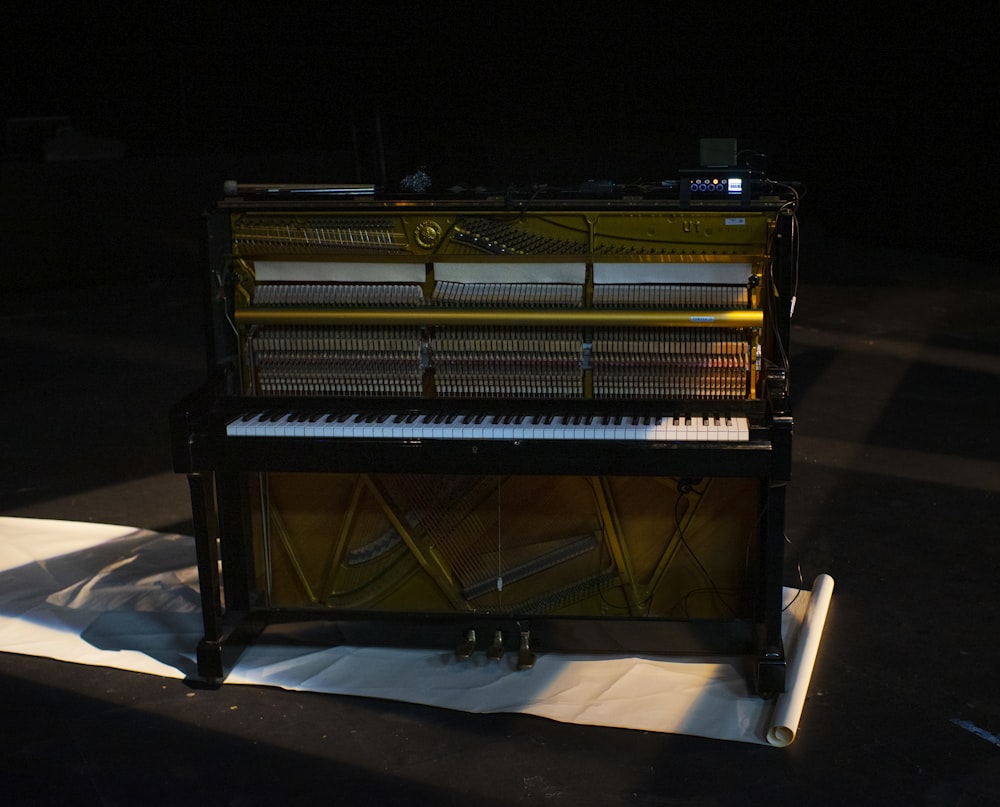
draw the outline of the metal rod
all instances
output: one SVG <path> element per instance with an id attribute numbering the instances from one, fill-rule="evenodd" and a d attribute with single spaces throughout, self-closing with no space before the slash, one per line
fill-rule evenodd
<path id="1" fill-rule="evenodd" d="M 260 195 L 272 195 L 276 196 L 295 195 L 334 195 L 339 196 L 372 195 L 375 189 L 373 184 L 305 184 L 283 183 L 240 183 L 233 180 L 224 182 L 224 191 L 227 196 Z"/>
<path id="2" fill-rule="evenodd" d="M 477 326 L 509 325 L 522 326 L 569 326 L 704 327 L 760 327 L 763 323 L 763 312 L 759 310 L 686 310 L 682 311 L 644 310 L 582 310 L 500 309 L 486 310 L 464 309 L 339 309 L 321 308 L 279 309 L 245 308 L 234 311 L 235 322 L 242 324 L 274 325 L 287 324 L 316 325 L 444 325 Z"/>

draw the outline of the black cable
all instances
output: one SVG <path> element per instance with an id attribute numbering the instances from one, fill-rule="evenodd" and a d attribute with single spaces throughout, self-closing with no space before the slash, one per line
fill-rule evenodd
<path id="1" fill-rule="evenodd" d="M 800 559 L 798 551 L 796 546 L 795 560 L 799 584 L 795 594 L 789 602 L 782 608 L 782 612 L 786 611 L 791 607 L 801 594 L 803 586 L 803 578 Z M 792 547 L 795 547 L 786 534 L 783 537 L 785 543 Z"/>
<path id="2" fill-rule="evenodd" d="M 717 585 L 709 572 L 688 542 L 681 523 L 680 502 L 687 501 L 686 496 L 693 493 L 699 496 L 704 495 L 706 489 L 698 490 L 691 484 L 679 480 L 678 489 L 679 495 L 675 501 L 674 508 L 674 518 L 679 540 L 697 566 L 709 587 L 719 602 L 735 617 L 740 616 L 730 603 L 724 597 L 722 591 Z"/>

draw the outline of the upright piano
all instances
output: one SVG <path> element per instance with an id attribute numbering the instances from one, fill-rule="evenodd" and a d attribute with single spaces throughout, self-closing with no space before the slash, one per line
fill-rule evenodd
<path id="1" fill-rule="evenodd" d="M 189 478 L 204 622 L 197 658 L 200 678 L 221 684 L 234 652 L 276 623 L 307 624 L 331 643 L 438 647 L 464 658 L 478 653 L 526 669 L 540 652 L 738 656 L 746 662 L 748 689 L 765 696 L 784 690 L 785 654 L 781 637 L 785 488 L 790 476 L 792 419 L 788 398 L 789 319 L 797 270 L 796 186 L 746 178 L 736 195 L 707 174 L 641 187 L 611 185 L 389 194 L 358 186 L 258 186 L 227 183 L 228 195 L 209 213 L 206 285 L 208 379 L 173 408 L 171 426 L 175 469 Z"/>

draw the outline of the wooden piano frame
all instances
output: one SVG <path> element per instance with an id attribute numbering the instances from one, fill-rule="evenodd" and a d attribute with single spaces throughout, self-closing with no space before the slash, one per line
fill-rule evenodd
<path id="1" fill-rule="evenodd" d="M 322 406 L 323 399 L 266 399 L 240 394 L 233 317 L 233 278 L 224 270 L 231 258 L 229 215 L 233 210 L 283 207 L 295 213 L 316 201 L 230 200 L 208 217 L 208 383 L 175 405 L 171 423 L 175 469 L 189 478 L 205 634 L 197 648 L 198 676 L 213 686 L 223 682 L 238 653 L 270 624 L 308 622 L 329 628 L 326 640 L 334 644 L 416 645 L 451 649 L 473 630 L 481 644 L 501 634 L 504 648 L 524 652 L 523 637 L 529 629 L 533 651 L 732 656 L 744 658 L 749 689 L 765 697 L 784 690 L 786 658 L 781 636 L 786 484 L 790 479 L 792 421 L 784 366 L 767 368 L 762 378 L 763 396 L 747 405 L 753 424 L 749 441 L 741 444 L 681 443 L 606 443 L 599 452 L 548 441 L 461 440 L 435 441 L 238 439 L 227 437 L 224 424 L 252 409 Z M 260 594 L 251 535 L 247 475 L 261 473 L 368 473 L 425 474 L 441 468 L 458 469 L 464 474 L 566 474 L 590 476 L 654 476 L 696 480 L 705 477 L 738 477 L 758 480 L 756 556 L 750 564 L 749 612 L 735 617 L 704 619 L 557 616 L 544 614 L 495 614 L 470 611 L 411 613 L 321 608 L 274 608 Z M 789 348 L 789 303 L 795 270 L 794 219 L 780 195 L 751 203 L 776 215 L 771 270 L 777 303 L 770 301 L 766 315 L 784 352 Z M 448 399 L 410 400 L 349 400 L 360 411 L 373 407 L 447 411 Z M 504 401 L 525 412 L 543 405 L 594 412 L 595 401 L 535 401 Z M 677 200 L 594 202 L 595 207 L 678 210 Z M 321 202 L 323 209 L 351 203 L 350 199 Z M 601 401 L 596 409 L 611 412 L 615 401 Z M 462 402 L 486 410 L 490 402 Z M 566 203 L 582 208 L 579 198 Z"/>

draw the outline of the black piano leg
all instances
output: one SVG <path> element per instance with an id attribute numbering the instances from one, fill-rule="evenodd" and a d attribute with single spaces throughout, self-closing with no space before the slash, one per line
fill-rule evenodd
<path id="1" fill-rule="evenodd" d="M 224 678 L 222 647 L 223 636 L 221 591 L 219 575 L 219 553 L 217 539 L 210 525 L 210 514 L 214 512 L 211 480 L 197 473 L 188 474 L 191 497 L 196 549 L 196 558 L 200 588 L 204 635 L 197 648 L 197 665 L 198 675 L 202 682 L 210 686 L 219 686 Z"/>
<path id="2" fill-rule="evenodd" d="M 765 482 L 762 486 L 762 504 L 761 535 L 762 545 L 758 608 L 758 629 L 756 653 L 751 681 L 756 694 L 766 698 L 785 692 L 786 683 L 786 661 L 781 630 L 782 626 L 783 573 L 785 484 Z"/>

